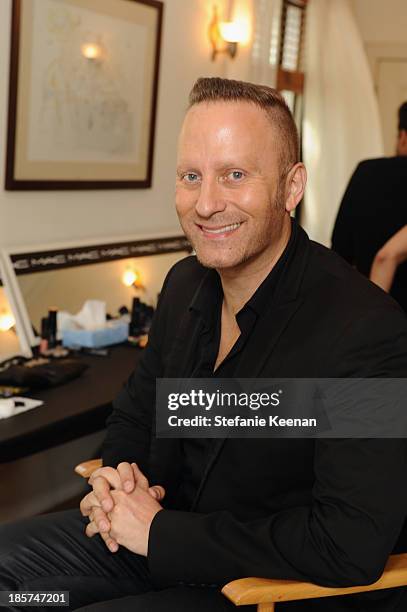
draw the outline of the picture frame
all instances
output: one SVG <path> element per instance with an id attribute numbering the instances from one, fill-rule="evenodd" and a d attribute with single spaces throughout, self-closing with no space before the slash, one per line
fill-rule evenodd
<path id="1" fill-rule="evenodd" d="M 147 188 L 152 184 L 154 142 L 163 8 L 163 3 L 158 0 L 13 0 L 12 11 L 8 127 L 5 190 L 45 190 Z"/>

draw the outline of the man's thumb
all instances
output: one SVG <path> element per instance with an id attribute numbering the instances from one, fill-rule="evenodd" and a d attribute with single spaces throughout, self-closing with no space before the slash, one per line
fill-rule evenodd
<path id="1" fill-rule="evenodd" d="M 165 495 L 165 490 L 162 486 L 158 485 L 154 485 L 149 488 L 149 491 L 152 496 L 158 501 L 163 499 Z"/>

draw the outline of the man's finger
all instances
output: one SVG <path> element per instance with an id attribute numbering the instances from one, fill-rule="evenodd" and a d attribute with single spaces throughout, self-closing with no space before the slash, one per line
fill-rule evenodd
<path id="1" fill-rule="evenodd" d="M 119 547 L 118 543 L 112 538 L 107 534 L 106 533 L 106 538 L 103 538 L 107 547 L 109 548 L 110 552 L 114 553 L 118 551 Z"/>
<path id="2" fill-rule="evenodd" d="M 113 500 L 110 494 L 111 485 L 107 479 L 102 476 L 99 476 L 94 479 L 92 484 L 94 493 L 99 502 L 99 504 L 105 512 L 109 512 L 113 507 Z M 118 486 L 112 485 L 115 488 L 121 488 L 121 483 L 119 475 L 117 473 L 117 480 Z"/>
<path id="3" fill-rule="evenodd" d="M 80 510 L 82 515 L 85 516 L 89 516 L 93 510 L 95 506 L 100 506 L 100 502 L 93 491 L 89 493 L 81 500 L 80 505 Z"/>
<path id="4" fill-rule="evenodd" d="M 90 521 L 86 527 L 85 532 L 85 533 L 89 538 L 99 533 L 98 527 L 94 521 Z"/>
<path id="5" fill-rule="evenodd" d="M 131 466 L 133 470 L 137 486 L 147 491 L 149 487 L 149 485 L 148 481 L 146 477 L 141 471 L 137 465 L 136 463 L 132 463 Z"/>
<path id="6" fill-rule="evenodd" d="M 97 469 L 93 472 L 88 481 L 88 482 L 92 487 L 103 509 L 107 512 L 113 508 L 113 501 L 109 492 L 111 488 L 121 489 L 121 481 L 119 473 L 113 468 L 109 466 L 105 466 Z"/>
<path id="7" fill-rule="evenodd" d="M 116 552 L 119 548 L 119 546 L 117 542 L 111 537 L 109 532 L 100 532 L 100 535 L 104 542 L 111 552 Z"/>
<path id="8" fill-rule="evenodd" d="M 165 490 L 162 486 L 158 485 L 154 485 L 149 488 L 150 495 L 151 494 L 157 501 L 162 500 L 165 496 Z"/>
<path id="9" fill-rule="evenodd" d="M 117 473 L 118 471 L 121 481 L 122 487 L 125 492 L 130 493 L 134 490 L 135 484 L 135 475 L 131 465 L 127 462 L 123 462 L 117 465 Z"/>
<path id="10" fill-rule="evenodd" d="M 93 521 L 96 525 L 100 533 L 107 533 L 110 531 L 111 525 L 109 520 L 105 512 L 100 508 L 94 508 L 92 515 Z"/>
<path id="11" fill-rule="evenodd" d="M 110 535 L 109 531 L 100 531 L 98 523 L 96 516 L 99 510 L 95 507 L 89 516 L 90 521 L 85 530 L 85 534 L 90 538 L 97 534 L 102 538 L 108 548 L 112 553 L 116 552 L 119 548 L 118 544 Z M 105 518 L 108 523 L 110 529 L 110 523 L 108 517 Z M 102 510 L 99 512 L 105 516 Z"/>
<path id="12" fill-rule="evenodd" d="M 105 466 L 97 469 L 92 473 L 88 480 L 88 482 L 92 487 L 94 482 L 97 478 L 102 477 L 106 479 L 112 487 L 116 488 L 120 488 L 120 484 L 121 482 L 120 477 L 116 469 L 109 466 Z"/>

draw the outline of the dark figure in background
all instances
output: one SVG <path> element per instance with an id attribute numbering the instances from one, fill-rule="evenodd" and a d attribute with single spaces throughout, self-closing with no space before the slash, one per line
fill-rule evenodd
<path id="1" fill-rule="evenodd" d="M 398 135 L 396 156 L 388 158 L 381 158 L 362 161 L 357 167 L 349 183 L 341 203 L 332 235 L 332 248 L 364 275 L 369 276 L 372 263 L 377 251 L 398 231 L 407 223 L 407 102 L 404 102 L 399 109 Z M 390 293 L 407 312 L 407 262 L 399 266 L 394 278 Z"/>

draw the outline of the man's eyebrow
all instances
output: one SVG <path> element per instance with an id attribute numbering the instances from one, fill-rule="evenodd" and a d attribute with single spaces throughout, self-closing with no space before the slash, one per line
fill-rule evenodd
<path id="1" fill-rule="evenodd" d="M 223 160 L 213 164 L 216 171 L 221 172 L 232 169 L 240 169 L 251 172 L 257 173 L 259 172 L 258 159 L 250 161 L 246 160 L 240 160 L 240 161 L 235 158 L 229 160 Z M 200 174 L 200 170 L 193 164 L 187 164 L 186 162 L 182 162 L 176 167 L 176 172 L 178 175 L 184 172 L 191 172 L 195 173 Z"/>
<path id="2" fill-rule="evenodd" d="M 179 165 L 178 167 L 177 165 L 176 171 L 177 175 L 179 175 L 185 172 L 188 172 L 195 173 L 199 174 L 199 172 L 195 167 L 191 166 L 183 165 Z"/>
<path id="3" fill-rule="evenodd" d="M 239 169 L 243 170 L 246 172 L 254 173 L 258 173 L 259 171 L 257 160 L 248 161 L 248 160 L 243 161 L 243 160 L 239 161 L 239 160 L 234 159 L 229 161 L 223 161 L 216 166 L 216 170 L 220 172 L 228 170 Z"/>

